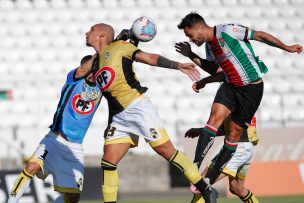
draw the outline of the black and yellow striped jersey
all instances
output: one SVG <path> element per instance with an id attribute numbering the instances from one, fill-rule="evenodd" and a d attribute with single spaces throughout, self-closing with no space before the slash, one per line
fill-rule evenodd
<path id="1" fill-rule="evenodd" d="M 142 94 L 147 91 L 147 88 L 141 86 L 133 69 L 133 64 L 134 58 L 136 53 L 140 51 L 137 47 L 130 43 L 125 41 L 119 40 L 107 45 L 102 53 L 99 53 L 99 70 L 95 71 L 94 76 L 97 84 L 101 89 L 105 98 L 108 100 L 109 110 L 110 115 L 114 115 L 120 112 L 126 108 L 137 98 Z"/>

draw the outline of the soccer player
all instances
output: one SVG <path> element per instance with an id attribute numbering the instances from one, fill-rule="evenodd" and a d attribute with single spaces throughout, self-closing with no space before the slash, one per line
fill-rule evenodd
<path id="1" fill-rule="evenodd" d="M 253 117 L 257 110 L 263 95 L 263 82 L 262 77 L 268 70 L 264 63 L 255 56 L 254 52 L 249 40 L 256 40 L 281 49 L 291 53 L 302 53 L 303 46 L 297 44 L 288 46 L 275 37 L 263 31 L 256 31 L 244 26 L 232 23 L 230 24 L 220 24 L 213 27 L 207 25 L 203 17 L 196 13 L 191 13 L 184 17 L 178 26 L 179 29 L 182 29 L 190 41 L 200 46 L 206 42 L 206 51 L 207 59 L 202 59 L 191 51 L 186 55 L 204 70 L 211 74 L 215 74 L 218 68 L 221 67 L 226 79 L 222 84 L 218 90 L 212 106 L 210 116 L 205 127 L 200 129 L 200 135 L 196 150 L 195 162 L 199 167 L 202 160 L 213 143 L 217 130 L 228 116 L 231 115 L 231 120 L 229 123 L 229 132 L 225 139 L 223 147 L 215 164 L 211 173 L 208 173 L 205 180 L 211 184 L 215 182 L 221 171 L 220 170 L 230 159 L 237 148 L 238 142 L 243 131 L 247 129 Z M 178 50 L 183 43 L 180 43 L 176 45 Z"/>
<path id="2" fill-rule="evenodd" d="M 246 176 L 254 151 L 254 146 L 258 144 L 258 139 L 256 131 L 256 117 L 253 117 L 250 125 L 247 130 L 243 132 L 239 141 L 236 151 L 230 160 L 225 167 L 221 171 L 221 175 L 217 178 L 216 182 L 228 176 L 229 180 L 229 189 L 232 194 L 236 195 L 245 203 L 259 203 L 258 199 L 254 195 L 249 189 L 245 187 L 245 182 Z M 224 123 L 219 129 L 216 136 L 223 136 L 227 135 L 228 129 L 228 124 L 231 118 L 230 115 L 224 122 Z M 192 184 L 191 189 L 194 194 L 193 198 L 191 203 L 202 203 L 204 202 L 196 188 Z M 211 171 L 218 156 L 215 156 L 208 167 L 200 174 L 204 177 L 209 171 Z"/>
<path id="3" fill-rule="evenodd" d="M 94 114 L 100 103 L 102 96 L 101 91 L 94 81 L 91 69 L 93 60 L 92 55 L 87 55 L 81 61 L 81 66 L 68 73 L 66 82 L 63 87 L 57 109 L 54 115 L 53 123 L 50 127 L 50 131 L 42 140 L 16 181 L 11 191 L 8 203 L 16 203 L 21 197 L 28 187 L 34 175 L 42 179 L 46 178 L 48 174 L 53 174 L 54 189 L 62 194 L 55 200 L 55 203 L 75 203 L 79 201 L 81 190 L 82 192 L 84 167 L 82 143 Z"/>
<path id="4" fill-rule="evenodd" d="M 102 192 L 105 203 L 113 203 L 117 202 L 118 180 L 117 165 L 131 147 L 135 147 L 138 143 L 139 136 L 144 138 L 156 152 L 183 171 L 185 175 L 199 190 L 207 203 L 215 203 L 217 196 L 216 191 L 205 183 L 201 177 L 196 167 L 189 158 L 174 148 L 164 127 L 163 121 L 160 118 L 155 108 L 150 101 L 144 94 L 148 89 L 141 86 L 132 67 L 133 61 L 141 62 L 147 64 L 181 71 L 194 79 L 199 79 L 198 72 L 192 63 L 181 63 L 169 60 L 159 55 L 143 52 L 131 43 L 121 40 L 113 41 L 113 28 L 104 24 L 98 24 L 91 27 L 90 31 L 86 32 L 87 38 L 87 45 L 93 47 L 99 55 L 100 61 L 94 63 L 94 78 L 108 101 L 109 111 L 109 122 L 105 134 L 104 154 L 101 163 L 103 174 Z M 107 26 L 108 32 L 102 32 L 100 28 Z"/>

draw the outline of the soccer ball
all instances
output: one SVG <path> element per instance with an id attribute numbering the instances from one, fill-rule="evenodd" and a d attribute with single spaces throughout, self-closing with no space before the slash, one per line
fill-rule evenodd
<path id="1" fill-rule="evenodd" d="M 156 27 L 155 23 L 149 18 L 144 16 L 135 20 L 132 25 L 131 30 L 131 34 L 138 40 L 142 42 L 147 42 L 152 40 L 156 35 Z"/>

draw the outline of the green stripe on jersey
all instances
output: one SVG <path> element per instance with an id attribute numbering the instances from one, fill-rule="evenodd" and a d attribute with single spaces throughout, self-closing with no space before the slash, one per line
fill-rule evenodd
<path id="1" fill-rule="evenodd" d="M 268 71 L 268 69 L 266 65 L 260 60 L 259 61 L 259 57 L 257 56 L 255 56 L 254 51 L 251 44 L 248 42 L 245 43 L 245 44 L 248 48 L 252 54 L 255 58 L 255 60 L 257 63 L 259 67 L 261 73 L 266 74 Z"/>
<path id="2" fill-rule="evenodd" d="M 225 42 L 230 50 L 231 50 L 233 54 L 240 64 L 238 65 L 240 65 L 247 76 L 249 80 L 249 83 L 253 81 L 255 81 L 260 78 L 260 77 L 252 62 L 248 57 L 238 40 L 236 40 L 227 34 L 226 33 L 222 33 L 222 37 L 224 38 Z"/>

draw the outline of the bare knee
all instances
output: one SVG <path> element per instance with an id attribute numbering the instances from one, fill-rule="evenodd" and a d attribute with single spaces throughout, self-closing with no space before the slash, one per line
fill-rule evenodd
<path id="1" fill-rule="evenodd" d="M 243 133 L 244 129 L 241 127 L 237 125 L 230 125 L 229 134 L 228 132 L 227 140 L 230 142 L 238 142 L 240 138 L 242 133 Z"/>
<path id="2" fill-rule="evenodd" d="M 64 195 L 66 199 L 67 199 L 69 203 L 75 203 L 79 202 L 80 196 L 80 194 L 74 193 L 65 193 Z"/>
<path id="3" fill-rule="evenodd" d="M 155 152 L 156 152 L 160 155 L 166 159 L 168 159 L 173 155 L 176 150 L 171 142 L 172 141 L 167 141 L 169 142 L 165 142 L 165 143 L 153 148 Z"/>
<path id="4" fill-rule="evenodd" d="M 25 167 L 26 172 L 32 175 L 34 175 L 38 173 L 41 169 L 40 165 L 37 163 L 33 162 L 29 162 Z"/>
<path id="5" fill-rule="evenodd" d="M 229 187 L 230 192 L 235 195 L 238 195 L 239 194 L 239 190 L 238 185 L 236 182 L 230 182 Z"/>
<path id="6" fill-rule="evenodd" d="M 231 114 L 231 112 L 228 108 L 223 105 L 218 103 L 214 103 L 212 106 L 210 115 L 207 123 L 212 126 L 216 128 L 219 128 L 222 124 L 225 119 Z"/>

